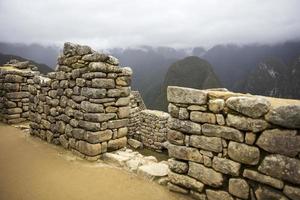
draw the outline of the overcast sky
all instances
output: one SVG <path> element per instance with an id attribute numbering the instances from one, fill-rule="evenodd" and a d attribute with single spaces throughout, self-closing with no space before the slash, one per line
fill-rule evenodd
<path id="1" fill-rule="evenodd" d="M 225 43 L 236 43 L 240 44 L 251 43 L 276 43 L 300 38 L 300 0 L 0 0 L 0 41 L 5 42 L 39 43 L 48 44 L 60 44 L 66 41 L 80 42 L 102 48 L 115 47 L 124 47 L 141 45 L 164 46 L 183 47 L 202 46 L 209 47 L 216 44 Z"/>

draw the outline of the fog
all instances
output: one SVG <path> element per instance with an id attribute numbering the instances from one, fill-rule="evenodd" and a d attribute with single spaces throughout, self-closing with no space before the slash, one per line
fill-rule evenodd
<path id="1" fill-rule="evenodd" d="M 185 1 L 177 0 L 132 0 L 128 1 L 120 0 L 112 0 L 108 1 L 98 0 L 53 0 L 49 1 L 33 0 L 0 0 L 0 24 L 1 28 L 0 37 L 0 42 L 10 42 L 50 44 L 60 45 L 65 41 L 70 41 L 88 44 L 98 48 L 128 47 L 141 45 L 183 47 L 203 46 L 208 47 L 222 43 L 234 43 L 239 44 L 258 43 L 269 44 L 283 42 L 289 40 L 299 39 L 300 27 L 299 13 L 300 1 L 296 0 L 241 0 L 189 0 Z"/>

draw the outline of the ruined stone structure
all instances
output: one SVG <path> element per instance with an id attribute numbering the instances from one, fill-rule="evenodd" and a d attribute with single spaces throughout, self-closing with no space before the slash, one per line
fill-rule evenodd
<path id="1" fill-rule="evenodd" d="M 156 151 L 161 152 L 164 148 L 164 143 L 166 140 L 167 128 L 167 124 L 169 116 L 169 114 L 161 111 L 153 110 L 144 110 L 140 112 L 140 123 L 138 129 L 138 130 L 135 136 L 142 142 L 143 146 Z"/>
<path id="2" fill-rule="evenodd" d="M 159 111 L 147 110 L 138 91 L 130 92 L 131 68 L 120 67 L 117 59 L 111 56 L 93 51 L 91 47 L 65 43 L 62 54 L 58 59 L 58 65 L 55 72 L 49 73 L 46 77 L 40 76 L 35 67 L 26 62 L 13 61 L 0 68 L 0 104 L 2 121 L 9 123 L 18 123 L 30 119 L 31 134 L 46 140 L 50 143 L 58 144 L 89 160 L 96 160 L 103 154 L 103 158 L 144 176 L 154 178 L 161 177 L 160 182 L 167 185 L 170 190 L 190 195 L 199 200 L 226 200 L 241 199 L 262 200 L 281 199 L 300 200 L 300 100 L 286 100 L 234 93 L 224 90 L 198 90 L 172 86 L 168 87 L 169 114 Z M 127 137 L 129 145 L 139 147 L 141 143 L 135 143 L 135 139 L 141 142 L 144 147 L 159 151 L 167 148 L 170 159 L 168 163 L 170 171 L 164 161 L 159 162 L 152 156 L 144 157 L 140 154 L 128 149 L 109 153 L 105 153 L 121 149 L 127 145 Z M 168 179 L 165 177 L 168 171 Z"/>
<path id="3" fill-rule="evenodd" d="M 47 78 L 35 77 L 35 84 L 30 90 L 32 95 L 30 111 L 31 133 L 46 140 L 51 143 L 60 144 L 65 148 L 70 149 L 83 157 L 90 159 L 98 159 L 101 154 L 106 152 L 116 150 L 125 147 L 127 143 L 128 121 L 130 109 L 129 105 L 130 101 L 130 84 L 132 72 L 130 68 L 120 68 L 117 59 L 111 56 L 93 51 L 90 47 L 77 45 L 70 43 L 65 43 L 63 53 L 58 59 L 58 65 L 55 72 L 48 73 Z"/>
<path id="4" fill-rule="evenodd" d="M 0 67 L 0 115 L 1 121 L 9 124 L 13 124 L 23 122 L 27 120 L 29 116 L 29 98 L 30 94 L 28 91 L 28 86 L 33 84 L 33 77 L 38 74 L 37 69 L 34 65 L 31 65 L 28 61 L 24 62 L 21 62 L 17 60 L 11 60 L 10 62 Z"/>
<path id="5" fill-rule="evenodd" d="M 139 115 L 141 111 L 146 109 L 146 107 L 140 94 L 138 91 L 131 91 L 130 98 L 130 108 L 131 106 L 130 112 L 128 128 L 128 136 L 129 138 L 133 138 L 139 140 L 141 140 L 140 139 L 137 134 L 140 121 L 140 117 Z"/>
<path id="6" fill-rule="evenodd" d="M 170 158 L 169 163 L 169 181 L 168 186 L 170 190 L 191 195 L 197 199 L 219 200 L 248 199 L 266 200 L 275 199 L 283 199 L 300 200 L 300 194 L 300 107 L 300 101 L 281 100 L 270 98 L 219 91 L 199 90 L 170 86 L 168 90 L 169 112 L 171 116 L 169 123 L 170 129 L 168 133 L 168 150 Z"/>

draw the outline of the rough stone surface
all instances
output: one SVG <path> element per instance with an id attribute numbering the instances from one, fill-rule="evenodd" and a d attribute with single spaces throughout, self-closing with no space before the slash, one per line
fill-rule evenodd
<path id="1" fill-rule="evenodd" d="M 286 106 L 282 106 L 274 108 L 269 111 L 265 117 L 266 120 L 271 123 L 274 124 L 284 127 L 291 128 L 300 128 L 300 105 L 290 105 Z"/>
<path id="2" fill-rule="evenodd" d="M 262 116 L 268 112 L 270 108 L 270 102 L 266 99 L 262 97 L 256 97 L 258 96 L 252 97 L 246 97 L 240 96 L 242 97 L 231 97 L 227 99 L 226 104 L 229 108 L 241 113 L 249 117 L 256 118 L 258 118 Z"/>
<path id="3" fill-rule="evenodd" d="M 231 140 L 239 142 L 243 142 L 244 140 L 244 134 L 240 131 L 236 129 L 228 127 L 217 125 L 209 124 L 205 124 L 203 125 L 202 126 L 202 133 L 207 136 L 210 136 L 221 137 L 225 139 Z"/>
<path id="4" fill-rule="evenodd" d="M 218 152 L 217 153 L 222 151 L 222 143 L 221 138 L 215 137 L 208 137 L 204 136 L 192 135 L 190 138 L 190 145 L 194 147 L 209 151 L 216 152 Z"/>
<path id="5" fill-rule="evenodd" d="M 195 122 L 205 123 L 209 123 L 214 124 L 216 123 L 216 118 L 215 114 L 211 113 L 200 112 L 196 111 L 192 111 L 190 115 L 190 119 Z"/>
<path id="6" fill-rule="evenodd" d="M 230 158 L 238 162 L 239 162 L 250 165 L 255 165 L 259 162 L 260 156 L 260 150 L 256 147 L 251 146 L 244 144 L 231 141 L 229 144 L 228 149 L 228 154 Z"/>
<path id="7" fill-rule="evenodd" d="M 256 145 L 268 152 L 272 153 L 276 153 L 292 157 L 295 157 L 300 151 L 300 136 L 296 136 L 297 132 L 296 130 L 286 130 L 274 129 L 272 130 L 267 130 L 262 133 L 259 137 L 256 143 Z"/>
<path id="8" fill-rule="evenodd" d="M 153 179 L 159 177 L 167 176 L 168 172 L 168 165 L 164 163 L 153 163 L 151 164 L 145 165 L 138 168 L 137 173 L 139 175 L 144 176 L 150 179 Z"/>
<path id="9" fill-rule="evenodd" d="M 264 130 L 268 128 L 269 126 L 269 125 L 266 121 L 259 119 L 255 119 L 238 116 L 230 114 L 229 114 L 226 119 L 226 125 L 234 127 L 240 130 L 246 131 L 259 132 Z"/>
<path id="10" fill-rule="evenodd" d="M 219 187 L 223 185 L 224 179 L 222 174 L 213 170 L 213 169 L 205 167 L 204 165 L 195 163 L 193 162 L 189 162 L 189 168 L 188 175 L 194 178 L 207 185 L 214 187 Z"/>
<path id="11" fill-rule="evenodd" d="M 231 178 L 229 181 L 229 193 L 233 195 L 242 199 L 248 199 L 249 193 L 249 189 L 250 191 L 249 185 L 246 180 L 238 178 Z"/>
<path id="12" fill-rule="evenodd" d="M 201 105 L 206 103 L 207 101 L 207 94 L 204 92 L 200 90 L 193 89 L 187 88 L 178 87 L 174 86 L 169 86 L 167 89 L 167 97 L 169 102 L 178 103 L 192 104 Z"/>
<path id="13" fill-rule="evenodd" d="M 199 162 L 199 163 L 203 162 L 203 158 L 202 153 L 201 155 L 198 149 L 189 147 L 182 146 L 178 146 L 169 144 L 167 148 L 168 148 L 168 153 L 170 157 L 172 157 L 184 160 Z"/>
<path id="14" fill-rule="evenodd" d="M 233 176 L 239 176 L 241 165 L 241 164 L 230 160 L 225 158 L 214 157 L 213 160 L 212 165 L 213 169 L 224 174 L 229 174 Z"/>
<path id="15" fill-rule="evenodd" d="M 284 185 L 285 184 L 281 181 L 277 179 L 273 178 L 269 176 L 267 176 L 253 170 L 245 169 L 243 173 L 243 176 L 246 178 L 262 183 L 273 187 L 278 189 L 282 189 Z"/>
<path id="16" fill-rule="evenodd" d="M 227 192 L 226 191 L 214 190 L 207 189 L 206 191 L 207 197 L 208 200 L 234 200 L 234 198 Z"/>
<path id="17" fill-rule="evenodd" d="M 276 190 L 269 187 L 264 186 L 260 186 L 256 189 L 255 193 L 257 200 L 288 200 L 288 198 L 287 198 L 280 192 Z"/>
<path id="18" fill-rule="evenodd" d="M 180 174 L 184 174 L 188 172 L 188 163 L 180 161 L 173 159 L 169 159 L 168 161 L 168 165 L 171 171 L 172 169 L 172 171 Z"/>
<path id="19" fill-rule="evenodd" d="M 174 118 L 169 118 L 169 122 L 168 123 L 170 127 L 170 128 L 187 133 L 194 134 L 201 134 L 201 126 L 200 124 L 189 121 L 185 121 Z"/>
<path id="20" fill-rule="evenodd" d="M 277 155 L 270 155 L 266 156 L 260 165 L 258 169 L 261 172 L 270 176 L 296 184 L 300 184 L 300 160 L 298 159 L 291 158 L 281 155 L 275 154 Z"/>
<path id="21" fill-rule="evenodd" d="M 286 196 L 293 200 L 300 200 L 300 188 L 295 187 L 287 185 L 285 185 L 283 192 Z"/>
<path id="22" fill-rule="evenodd" d="M 193 178 L 187 176 L 174 173 L 170 171 L 168 174 L 169 180 L 172 183 L 186 188 L 196 190 L 194 191 L 202 192 L 204 186 L 203 183 L 200 182 Z"/>

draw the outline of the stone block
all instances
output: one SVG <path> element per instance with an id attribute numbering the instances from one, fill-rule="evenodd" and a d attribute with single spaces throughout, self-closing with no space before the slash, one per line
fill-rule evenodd
<path id="1" fill-rule="evenodd" d="M 191 146 L 205 150 L 215 152 L 217 153 L 222 152 L 222 142 L 221 138 L 215 137 L 209 137 L 203 136 L 193 135 L 191 136 L 190 137 L 190 146 Z"/>
<path id="2" fill-rule="evenodd" d="M 204 92 L 204 91 L 188 88 L 173 86 L 168 86 L 167 91 L 167 98 L 169 102 L 187 104 L 192 104 L 201 105 L 206 103 L 207 101 L 207 93 Z"/>
<path id="3" fill-rule="evenodd" d="M 284 183 L 280 180 L 274 178 L 260 173 L 253 170 L 245 169 L 243 173 L 243 176 L 246 178 L 262 183 L 273 187 L 278 189 L 282 189 L 284 185 Z"/>
<path id="4" fill-rule="evenodd" d="M 229 157 L 233 160 L 241 163 L 250 165 L 254 165 L 258 164 L 260 157 L 260 151 L 257 147 L 251 146 L 244 144 L 231 141 L 230 140 L 228 147 L 228 153 Z"/>
<path id="5" fill-rule="evenodd" d="M 207 136 L 221 137 L 225 139 L 231 140 L 239 142 L 243 142 L 244 140 L 244 134 L 240 131 L 236 129 L 228 127 L 218 125 L 208 124 L 203 124 L 202 127 L 202 133 Z"/>
<path id="6" fill-rule="evenodd" d="M 220 187 L 222 186 L 224 182 L 224 178 L 222 174 L 210 168 L 205 167 L 204 165 L 195 163 L 193 162 L 189 162 L 189 168 L 188 175 L 198 180 L 204 184 L 207 185 L 214 187 Z"/>
<path id="7" fill-rule="evenodd" d="M 190 115 L 191 122 L 192 121 L 202 123 L 208 123 L 215 124 L 216 122 L 216 118 L 215 114 L 211 113 L 200 112 L 196 111 L 192 111 Z"/>
<path id="8" fill-rule="evenodd" d="M 216 157 L 216 155 L 213 159 L 213 163 L 212 165 L 213 169 L 224 174 L 228 174 L 234 176 L 239 176 L 241 165 L 241 164 L 225 158 Z"/>

